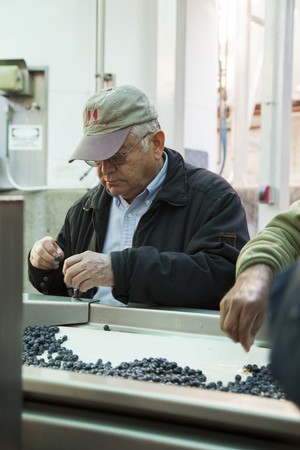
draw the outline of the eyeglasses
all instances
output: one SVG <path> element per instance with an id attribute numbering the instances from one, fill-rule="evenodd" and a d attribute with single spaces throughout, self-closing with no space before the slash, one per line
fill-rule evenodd
<path id="1" fill-rule="evenodd" d="M 131 148 L 125 152 L 123 153 L 117 152 L 119 153 L 117 153 L 111 157 L 105 160 L 116 166 L 126 164 L 126 162 L 128 154 L 134 150 L 151 132 L 147 132 L 141 139 L 140 141 Z M 93 167 L 97 167 L 101 166 L 103 161 L 102 160 L 96 161 L 85 160 L 85 161 L 89 166 Z"/>

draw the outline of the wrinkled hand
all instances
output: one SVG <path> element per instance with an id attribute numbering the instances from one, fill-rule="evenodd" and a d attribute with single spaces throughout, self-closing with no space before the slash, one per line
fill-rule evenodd
<path id="1" fill-rule="evenodd" d="M 220 304 L 220 328 L 235 342 L 240 342 L 246 351 L 249 351 L 254 341 L 256 335 L 262 324 L 264 319 L 268 293 L 273 276 L 273 271 L 269 266 L 262 264 L 258 264 L 247 269 L 239 275 L 234 285 L 223 298 Z"/>
<path id="2" fill-rule="evenodd" d="M 48 270 L 56 270 L 59 266 L 59 262 L 64 259 L 64 254 L 62 250 L 51 236 L 47 236 L 34 243 L 33 247 L 30 253 L 30 261 L 33 266 L 39 269 Z"/>
<path id="3" fill-rule="evenodd" d="M 114 286 L 114 278 L 112 268 L 110 255 L 88 251 L 85 252 L 72 256 L 66 259 L 63 266 L 64 280 L 67 286 L 70 286 L 74 288 L 80 289 L 81 292 L 85 292 L 90 289 L 96 286 Z"/>

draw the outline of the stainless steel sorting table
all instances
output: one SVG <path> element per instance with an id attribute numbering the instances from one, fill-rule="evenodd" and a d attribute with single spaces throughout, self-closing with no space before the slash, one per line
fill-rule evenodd
<path id="1" fill-rule="evenodd" d="M 286 450 L 300 448 L 300 412 L 294 404 L 288 401 L 186 387 L 167 385 L 42 368 L 24 367 L 22 376 L 24 401 L 22 417 L 24 450 L 82 449 L 85 445 L 89 450 L 98 449 L 146 450 L 159 449 L 201 449 L 205 450 L 258 449 Z M 265 331 L 261 331 L 250 352 L 246 353 L 239 344 L 235 344 L 225 337 L 219 328 L 219 317 L 217 313 L 205 311 L 162 308 L 124 307 L 108 307 L 87 301 L 73 302 L 66 298 L 45 296 L 37 294 L 25 294 L 23 300 L 24 325 L 45 324 L 58 324 L 62 334 L 67 334 L 69 338 L 63 345 L 72 349 L 86 362 L 94 362 L 99 358 L 110 360 L 113 364 L 153 356 L 160 356 L 203 371 L 212 382 L 220 379 L 224 382 L 234 379 L 235 373 L 242 373 L 243 366 L 249 363 L 261 365 L 268 362 L 269 352 Z M 108 325 L 111 331 L 104 331 L 104 325 Z"/>

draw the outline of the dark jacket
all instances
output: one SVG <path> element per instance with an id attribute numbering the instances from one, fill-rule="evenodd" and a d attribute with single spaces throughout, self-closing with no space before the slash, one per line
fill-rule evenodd
<path id="1" fill-rule="evenodd" d="M 200 169 L 185 163 L 181 155 L 173 150 L 165 149 L 169 159 L 166 179 L 148 211 L 141 218 L 134 235 L 132 247 L 111 253 L 115 284 L 113 291 L 115 298 L 126 304 L 130 302 L 192 308 L 218 309 L 220 300 L 233 284 L 235 280 L 235 263 L 240 250 L 249 239 L 245 213 L 239 197 L 232 187 L 221 177 L 205 169 Z M 63 250 L 66 258 L 89 249 L 102 252 L 112 198 L 100 184 L 90 190 L 69 209 L 63 227 L 57 238 L 57 242 Z M 33 268 L 29 262 L 29 278 L 34 287 L 45 294 L 68 295 L 61 270 L 46 271 Z M 92 296 L 94 290 L 90 290 L 86 296 Z"/>
<path id="2" fill-rule="evenodd" d="M 272 372 L 282 386 L 291 401 L 294 401 L 300 409 L 300 389 L 299 385 L 300 373 L 300 294 L 300 258 L 295 263 L 289 266 L 289 268 L 282 271 L 277 275 L 270 290 L 268 307 L 269 307 L 269 329 L 271 341 L 271 354 Z"/>

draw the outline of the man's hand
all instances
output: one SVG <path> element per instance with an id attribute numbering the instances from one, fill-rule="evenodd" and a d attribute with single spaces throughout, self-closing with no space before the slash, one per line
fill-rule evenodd
<path id="1" fill-rule="evenodd" d="M 30 261 L 33 266 L 39 269 L 48 270 L 56 270 L 59 266 L 59 262 L 63 260 L 64 254 L 62 250 L 51 236 L 46 236 L 34 244 L 32 249 L 30 253 Z"/>
<path id="2" fill-rule="evenodd" d="M 111 263 L 110 255 L 88 251 L 72 256 L 66 259 L 63 266 L 64 280 L 65 284 L 78 289 L 82 292 L 84 292 L 96 286 L 114 286 L 114 278 Z"/>
<path id="3" fill-rule="evenodd" d="M 264 319 L 268 293 L 273 276 L 273 271 L 269 266 L 262 264 L 257 264 L 247 269 L 239 275 L 234 285 L 223 298 L 220 304 L 220 328 L 235 342 L 240 342 L 244 348 L 248 353 L 254 341 L 255 336 L 262 324 Z"/>

